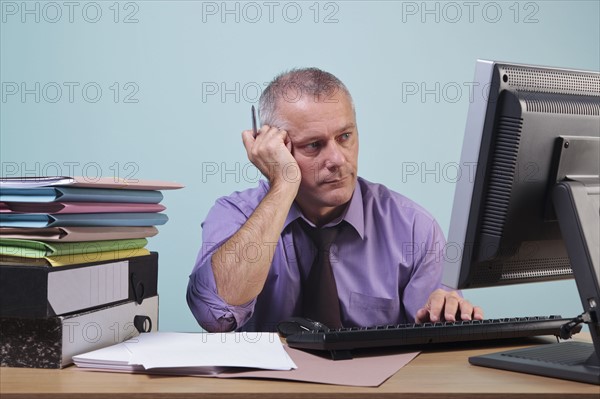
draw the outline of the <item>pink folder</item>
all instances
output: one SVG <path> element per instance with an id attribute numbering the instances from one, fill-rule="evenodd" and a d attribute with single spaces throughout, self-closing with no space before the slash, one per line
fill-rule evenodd
<path id="1" fill-rule="evenodd" d="M 162 190 L 179 189 L 184 187 L 182 184 L 158 180 L 130 179 L 114 177 L 108 177 L 94 178 L 78 176 L 73 177 L 63 176 L 55 176 L 47 177 L 10 177 L 0 178 L 0 187 L 5 188 L 30 188 L 39 187 L 62 186 L 75 187 L 98 188 L 128 189 L 139 190 Z"/>
<path id="2" fill-rule="evenodd" d="M 108 213 L 131 212 L 143 212 L 147 213 L 160 212 L 167 208 L 160 204 L 132 203 L 117 203 L 95 202 L 62 202 L 42 203 L 2 202 L 0 205 L 0 213 L 32 213 L 55 214 L 90 213 Z"/>
<path id="3" fill-rule="evenodd" d="M 91 180 L 84 177 L 74 177 L 74 182 L 67 186 L 77 187 L 100 188 L 116 188 L 142 190 L 162 190 L 179 189 L 184 187 L 182 184 L 157 180 L 129 179 L 107 177 Z"/>
<path id="4" fill-rule="evenodd" d="M 123 227 L 62 227 L 40 228 L 0 228 L 0 237 L 7 238 L 38 240 L 52 242 L 66 242 L 89 241 L 112 240 L 122 239 L 145 238 L 154 236 L 158 233 L 158 229 L 154 226 L 133 227 L 129 226 Z"/>

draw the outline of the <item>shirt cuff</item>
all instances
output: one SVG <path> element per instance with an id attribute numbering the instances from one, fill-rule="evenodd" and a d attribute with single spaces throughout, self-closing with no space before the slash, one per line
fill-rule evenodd
<path id="1" fill-rule="evenodd" d="M 209 332 L 223 332 L 232 331 L 244 325 L 250 318 L 253 314 L 256 298 L 244 304 L 236 306 L 227 304 L 218 294 L 209 256 L 204 264 L 194 269 L 190 276 L 187 293 L 187 302 L 194 316 L 202 328 Z"/>

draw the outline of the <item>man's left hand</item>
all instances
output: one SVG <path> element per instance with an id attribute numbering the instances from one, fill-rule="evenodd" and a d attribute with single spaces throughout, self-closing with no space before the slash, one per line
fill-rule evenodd
<path id="1" fill-rule="evenodd" d="M 461 297 L 457 291 L 446 291 L 442 289 L 438 289 L 430 295 L 426 305 L 417 311 L 416 316 L 416 323 L 421 324 L 427 322 L 452 321 L 463 320 L 483 320 L 483 310 L 478 306 L 474 306 L 467 300 Z"/>

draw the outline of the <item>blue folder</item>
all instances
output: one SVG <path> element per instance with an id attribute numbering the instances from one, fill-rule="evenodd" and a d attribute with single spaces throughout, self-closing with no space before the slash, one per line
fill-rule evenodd
<path id="1" fill-rule="evenodd" d="M 104 213 L 100 214 L 55 214 L 51 215 L 45 214 L 0 214 L 0 227 L 31 228 L 60 227 L 75 226 L 153 226 L 165 224 L 168 220 L 167 214 L 159 213 Z"/>
<path id="2" fill-rule="evenodd" d="M 60 187 L 43 187 L 39 188 L 17 189 L 19 188 L 0 188 L 0 202 L 48 202 L 61 201 L 65 202 L 69 201 L 78 202 L 101 202 L 148 203 L 159 203 L 163 198 L 161 191 L 149 190 L 134 190 L 112 189 L 84 188 Z"/>

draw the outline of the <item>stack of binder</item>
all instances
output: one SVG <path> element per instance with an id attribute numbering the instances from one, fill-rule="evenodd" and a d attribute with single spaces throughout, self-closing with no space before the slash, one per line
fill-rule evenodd
<path id="1" fill-rule="evenodd" d="M 165 207 L 160 204 L 163 196 L 160 190 L 182 188 L 180 184 L 152 181 L 127 182 L 105 177 L 91 182 L 75 177 L 0 178 L 0 338 L 1 366 L 59 368 L 70 364 L 74 355 L 121 342 L 145 331 L 156 331 L 158 323 L 158 253 L 146 250 L 147 239 L 158 233 L 156 226 L 166 223 Z"/>

